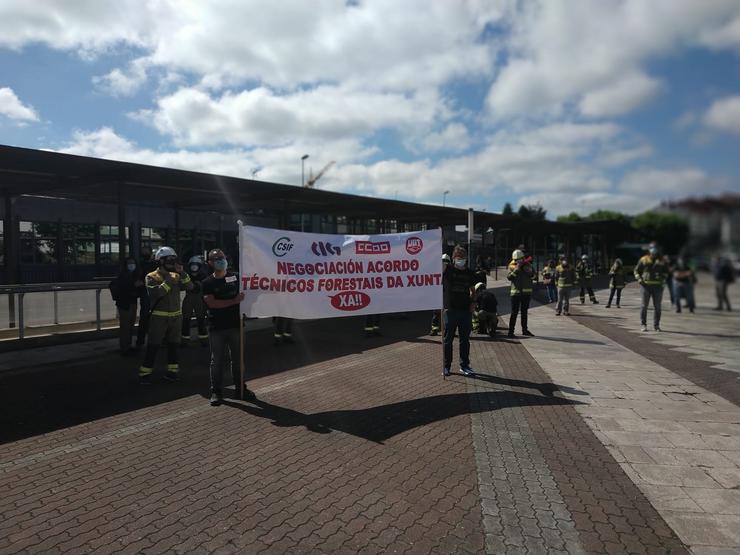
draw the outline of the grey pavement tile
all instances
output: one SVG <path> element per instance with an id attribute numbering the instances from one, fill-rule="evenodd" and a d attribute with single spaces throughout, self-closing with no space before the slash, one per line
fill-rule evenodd
<path id="1" fill-rule="evenodd" d="M 630 465 L 643 482 L 654 485 L 714 488 L 718 486 L 717 482 L 706 473 L 704 469 L 684 466 L 674 466 L 654 464 L 643 464 L 635 463 Z"/>
<path id="2" fill-rule="evenodd" d="M 644 447 L 644 450 L 649 457 L 653 459 L 655 463 L 663 465 L 693 466 L 700 467 L 724 467 L 735 468 L 734 463 L 728 459 L 719 452 L 711 450 L 685 449 L 679 448 L 660 448 Z"/>
<path id="3" fill-rule="evenodd" d="M 711 477 L 719 483 L 723 488 L 736 489 L 740 488 L 740 468 L 709 468 L 707 471 Z"/>
<path id="4" fill-rule="evenodd" d="M 740 490 L 730 489 L 724 489 L 684 488 L 685 493 L 693 499 L 705 512 L 713 514 L 719 514 L 740 515 Z"/>
<path id="5" fill-rule="evenodd" d="M 668 510 L 692 512 L 704 512 L 702 508 L 686 493 L 685 488 L 674 486 L 659 486 L 644 484 L 640 488 L 654 507 L 660 511 Z"/>
<path id="6" fill-rule="evenodd" d="M 674 511 L 664 511 L 662 515 L 671 527 L 686 544 L 693 546 L 703 545 L 707 546 L 740 548 L 740 517 L 733 515 L 711 515 L 704 513 L 694 513 Z"/>

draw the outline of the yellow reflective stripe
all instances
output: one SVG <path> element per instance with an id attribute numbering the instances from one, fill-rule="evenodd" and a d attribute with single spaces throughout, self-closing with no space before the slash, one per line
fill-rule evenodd
<path id="1" fill-rule="evenodd" d="M 153 372 L 153 368 L 150 368 L 142 366 L 139 369 L 139 375 L 142 376 L 149 375 Z"/>
<path id="2" fill-rule="evenodd" d="M 185 284 L 189 283 L 192 281 L 188 274 L 185 274 L 185 276 L 182 280 L 182 283 Z"/>
<path id="3" fill-rule="evenodd" d="M 173 372 L 178 372 L 179 370 L 179 364 L 175 363 L 176 364 L 168 364 L 167 366 L 167 370 Z"/>
<path id="4" fill-rule="evenodd" d="M 181 310 L 169 312 L 170 311 L 160 311 L 156 310 L 152 312 L 152 315 L 167 317 L 174 317 L 181 316 L 182 314 Z"/>
<path id="5" fill-rule="evenodd" d="M 649 280 L 651 281 L 646 280 L 642 282 L 647 285 L 662 285 L 663 283 L 663 281 L 657 281 Z"/>

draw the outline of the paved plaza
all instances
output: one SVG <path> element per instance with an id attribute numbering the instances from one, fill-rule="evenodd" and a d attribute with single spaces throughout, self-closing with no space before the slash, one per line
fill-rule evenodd
<path id="1" fill-rule="evenodd" d="M 674 314 L 664 298 L 663 333 L 639 333 L 639 291 L 633 283 L 624 292 L 621 309 L 605 309 L 605 292 L 599 291 L 600 305 L 574 305 L 571 317 L 556 317 L 552 305 L 534 305 L 530 318 L 534 339 L 473 336 L 471 359 L 478 376 L 442 379 L 440 338 L 428 336 L 429 313 L 383 318 L 383 337 L 365 339 L 362 318 L 301 322 L 296 328 L 296 345 L 272 347 L 270 329 L 252 329 L 247 336 L 248 374 L 257 402 L 228 401 L 221 408 L 207 405 L 207 350 L 193 345 L 183 350 L 182 382 L 141 388 L 136 379 L 137 360 L 117 357 L 113 340 L 41 351 L 4 354 L 0 363 L 0 553 L 61 553 L 680 553 L 715 554 L 740 552 L 740 318 L 737 312 L 716 312 L 709 276 L 700 276 L 697 313 Z M 496 288 L 505 310 L 507 293 Z M 737 286 L 731 296 L 740 305 Z"/>

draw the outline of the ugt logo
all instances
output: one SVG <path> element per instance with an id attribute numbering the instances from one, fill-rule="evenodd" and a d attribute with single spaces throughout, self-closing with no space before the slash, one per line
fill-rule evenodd
<path id="1" fill-rule="evenodd" d="M 276 257 L 282 257 L 286 255 L 292 249 L 294 245 L 289 237 L 282 237 L 276 240 L 272 247 L 272 251 Z"/>
<path id="2" fill-rule="evenodd" d="M 328 242 L 322 242 L 313 242 L 311 247 L 311 251 L 317 256 L 322 256 L 341 255 L 341 247 L 335 246 Z"/>
<path id="3" fill-rule="evenodd" d="M 407 239 L 406 242 L 406 251 L 412 255 L 416 255 L 420 253 L 423 249 L 423 242 L 421 238 L 413 236 Z"/>

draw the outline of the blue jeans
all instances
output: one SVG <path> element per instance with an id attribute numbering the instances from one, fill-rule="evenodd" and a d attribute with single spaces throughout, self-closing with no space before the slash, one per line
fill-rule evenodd
<path id="1" fill-rule="evenodd" d="M 443 311 L 445 327 L 444 332 L 444 368 L 450 368 L 452 362 L 453 340 L 457 329 L 459 332 L 459 343 L 460 366 L 465 369 L 470 366 L 469 354 L 470 352 L 470 344 L 469 339 L 472 327 L 472 313 L 468 310 L 456 310 L 448 309 Z"/>
<path id="2" fill-rule="evenodd" d="M 548 301 L 551 302 L 557 302 L 558 298 L 557 291 L 557 287 L 555 283 L 551 283 L 546 286 L 547 287 Z"/>
<path id="3" fill-rule="evenodd" d="M 693 283 L 687 281 L 685 282 L 673 279 L 674 296 L 677 312 L 681 312 L 681 301 L 682 297 L 686 299 L 687 306 L 690 310 L 694 310 L 695 306 L 693 286 Z"/>

